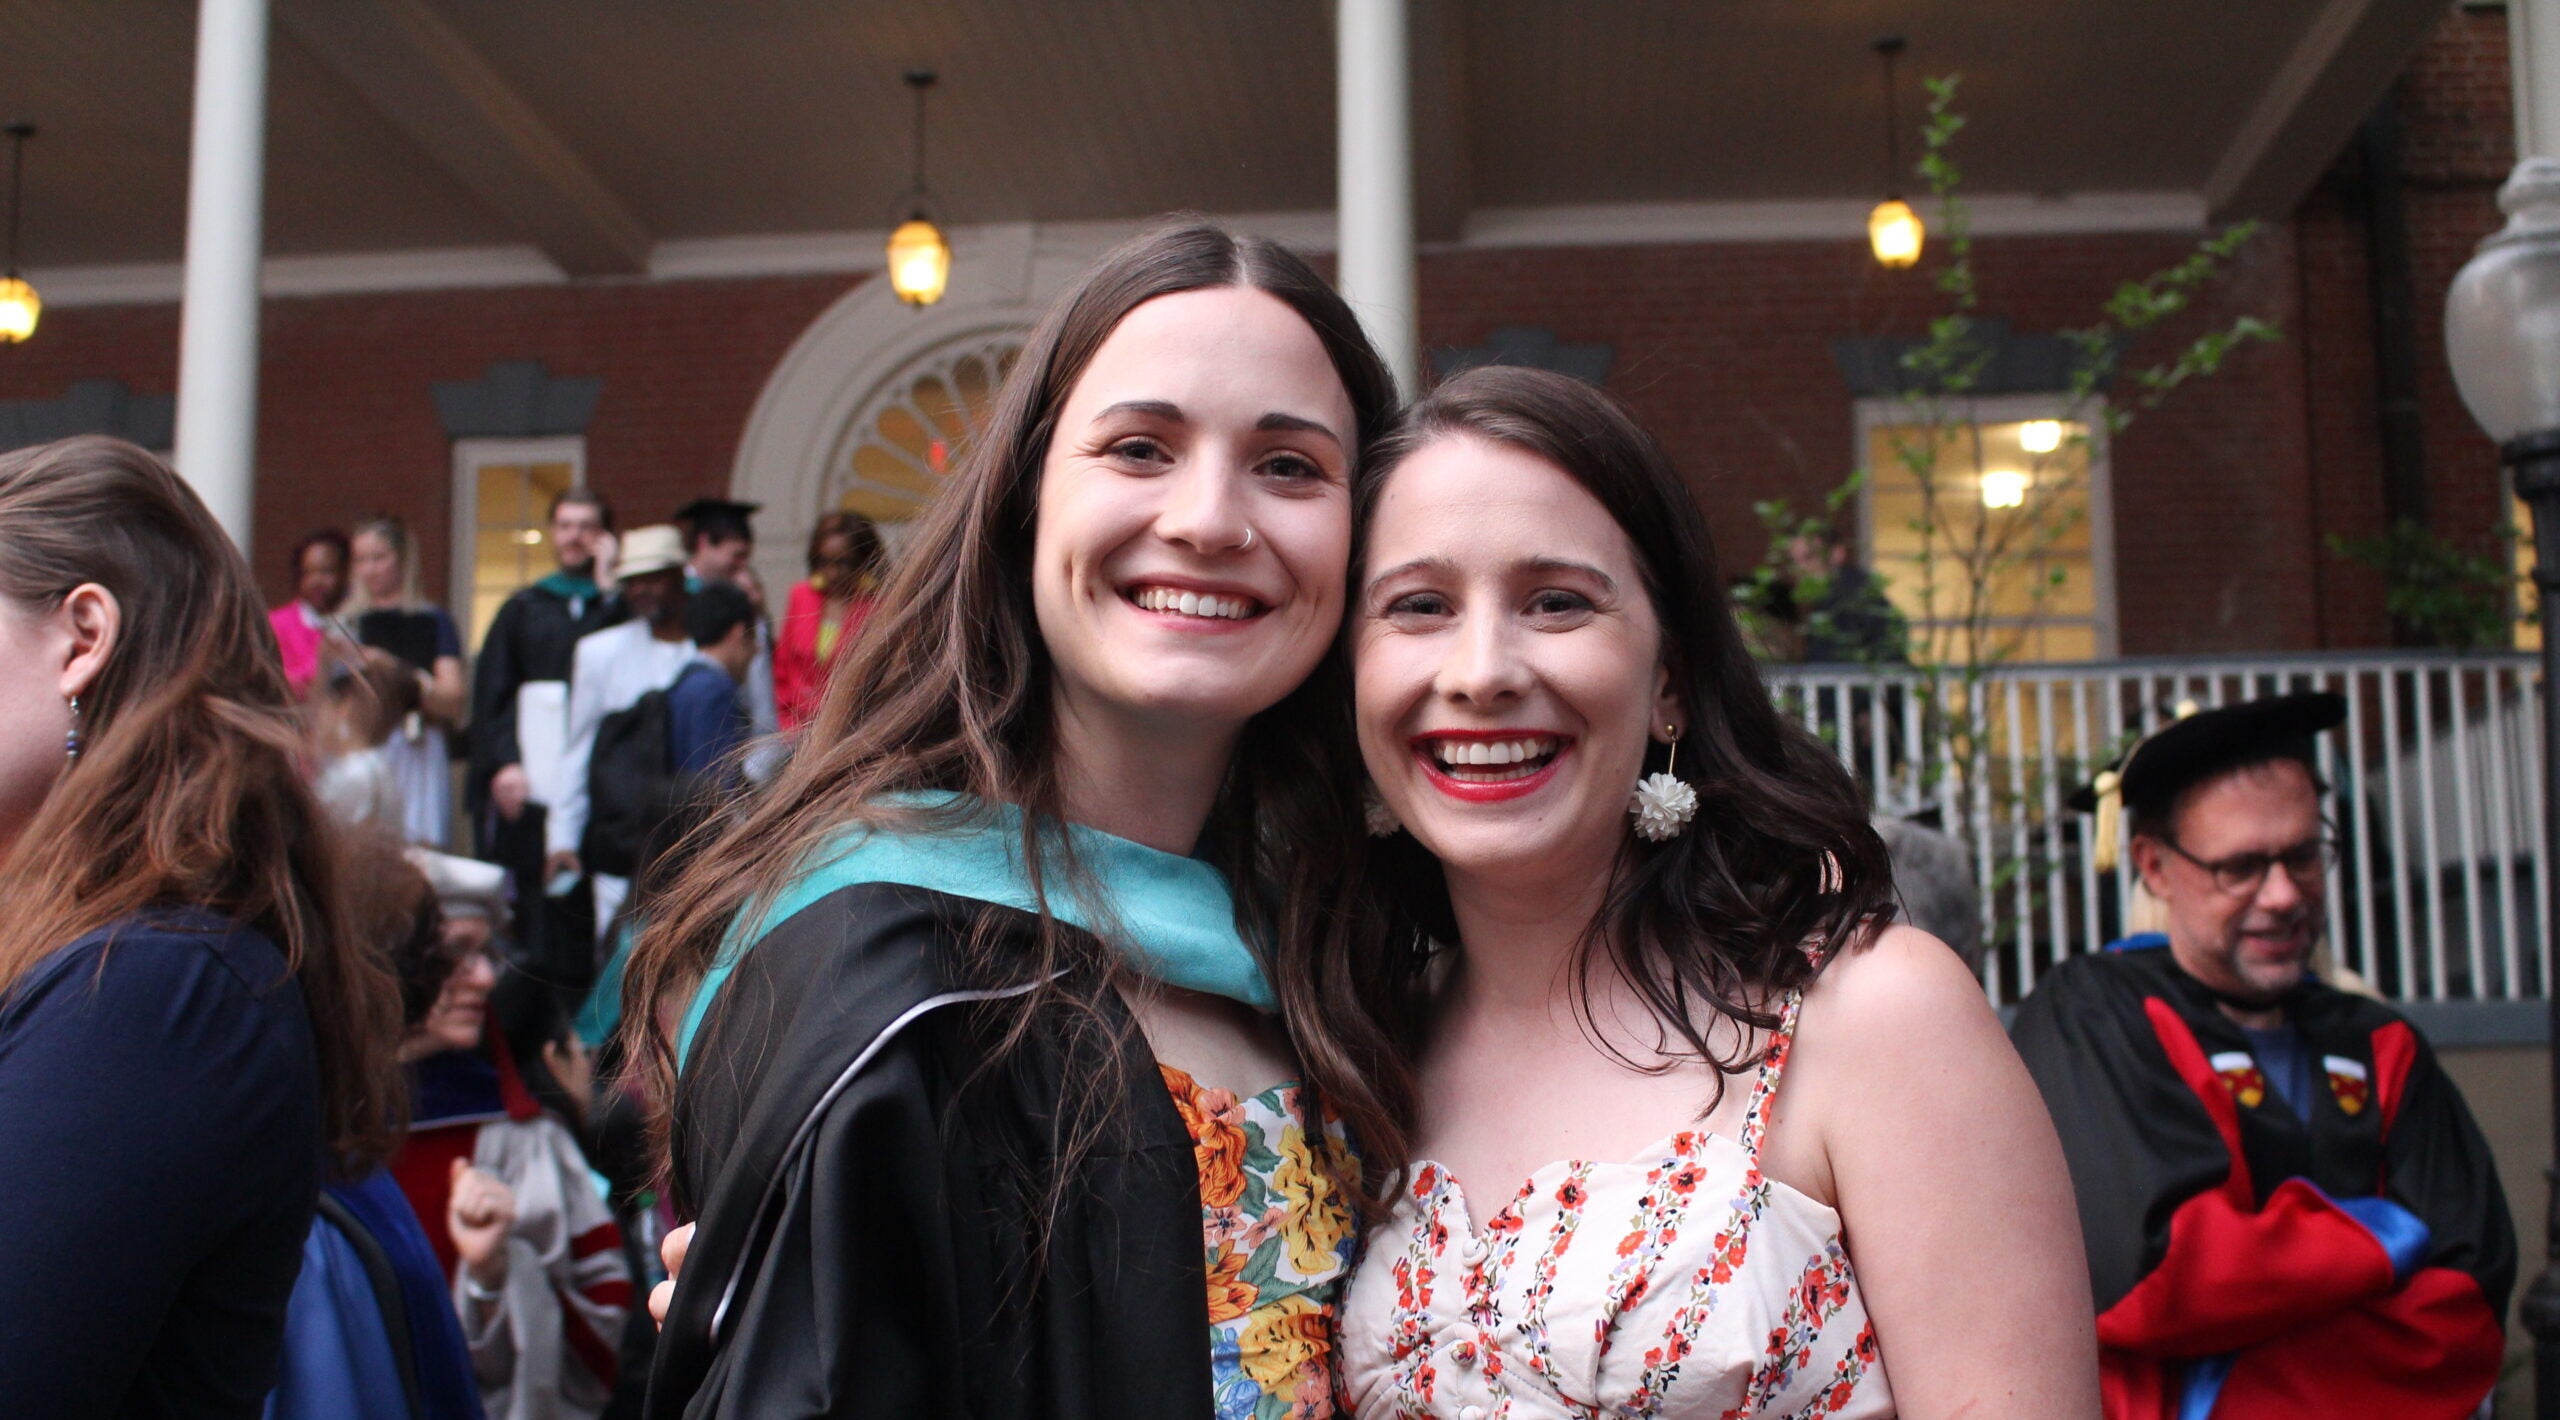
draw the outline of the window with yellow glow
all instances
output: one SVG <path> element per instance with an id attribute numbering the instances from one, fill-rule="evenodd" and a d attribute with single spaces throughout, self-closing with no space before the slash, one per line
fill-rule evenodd
<path id="1" fill-rule="evenodd" d="M 455 445 L 456 523 L 454 585 L 467 646 L 476 649 L 501 604 L 517 590 L 558 569 L 548 533 L 548 511 L 555 496 L 583 485 L 583 439 L 573 438 L 537 440 L 462 440 Z"/>
<path id="2" fill-rule="evenodd" d="M 2112 573 L 2104 495 L 2105 450 L 2095 408 L 2069 412 L 2060 398 L 2004 397 L 1975 402 L 1971 416 L 1930 430 L 1899 400 L 1864 401 L 1860 408 L 1860 454 L 1870 475 L 1862 494 L 1863 545 L 1869 569 L 1910 625 L 1914 655 L 1941 663 L 2082 661 L 2114 655 Z"/>

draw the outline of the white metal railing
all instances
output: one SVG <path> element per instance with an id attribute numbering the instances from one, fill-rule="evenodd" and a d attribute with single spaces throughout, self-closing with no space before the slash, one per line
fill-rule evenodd
<path id="1" fill-rule="evenodd" d="M 2332 960 L 2397 1001 L 2537 1000 L 2542 989 L 2546 855 L 2540 831 L 2543 783 L 2537 659 L 2523 654 L 2396 652 L 2145 659 L 1998 667 L 1979 681 L 1981 744 L 1969 767 L 1939 726 L 1965 699 L 1952 674 L 1934 683 L 1908 669 L 1853 666 L 1770 666 L 1766 677 L 1781 706 L 1834 744 L 1885 816 L 1930 813 L 1967 843 L 1982 901 L 1985 987 L 1995 1000 L 2016 1001 L 2052 963 L 2123 935 L 2134 882 L 2129 860 L 2104 873 L 2091 861 L 2091 821 L 2062 807 L 2068 794 L 2135 738 L 2169 721 L 2182 701 L 2207 708 L 2286 691 L 2331 689 L 2347 698 L 2347 725 L 2319 739 L 2319 758 L 2343 852 L 2327 886 L 2328 941 Z"/>

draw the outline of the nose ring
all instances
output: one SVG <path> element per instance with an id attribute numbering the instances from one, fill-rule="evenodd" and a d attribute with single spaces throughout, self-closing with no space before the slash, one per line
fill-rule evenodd
<path id="1" fill-rule="evenodd" d="M 1250 550 L 1255 544 L 1257 535 L 1255 529 L 1249 525 L 1246 529 L 1244 538 L 1239 547 L 1239 551 Z"/>

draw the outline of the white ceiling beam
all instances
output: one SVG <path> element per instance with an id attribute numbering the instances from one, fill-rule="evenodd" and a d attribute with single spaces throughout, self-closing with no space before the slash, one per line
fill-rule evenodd
<path id="1" fill-rule="evenodd" d="M 1867 198 L 1476 208 L 1457 241 L 1433 244 L 1434 250 L 1567 248 L 1792 241 L 1864 244 Z M 262 265 L 261 290 L 267 297 L 309 297 L 563 284 L 569 277 L 552 258 L 528 244 L 380 252 L 269 256 Z M 887 229 L 875 229 L 671 239 L 654 247 L 645 278 L 666 281 L 859 274 L 881 270 Z M 2205 206 L 2197 193 L 2103 192 L 2070 195 L 1984 194 L 1968 199 L 1974 233 L 1986 238 L 2124 233 L 2197 233 L 2205 229 Z M 183 267 L 174 262 L 30 267 L 24 274 L 42 293 L 48 309 L 175 303 L 182 289 Z M 1081 265 L 1161 220 L 1149 217 L 953 227 L 947 233 L 959 252 L 1031 237 L 1031 259 Z M 1304 254 L 1325 255 L 1336 251 L 1338 230 L 1332 210 L 1212 213 L 1222 226 L 1275 239 Z"/>
<path id="2" fill-rule="evenodd" d="M 2203 186 L 2203 194 L 2213 218 L 2282 217 L 2299 204 L 2402 71 L 2446 10 L 2440 0 L 2326 0 L 2237 130 Z"/>
<path id="3" fill-rule="evenodd" d="M 286 30 L 449 173 L 572 277 L 645 274 L 654 238 L 638 218 L 466 40 L 421 0 L 275 0 L 276 20 Z"/>

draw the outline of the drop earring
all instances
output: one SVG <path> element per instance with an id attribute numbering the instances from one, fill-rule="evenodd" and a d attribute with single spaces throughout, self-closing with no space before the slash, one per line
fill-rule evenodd
<path id="1" fill-rule="evenodd" d="M 1698 800 L 1694 789 L 1673 774 L 1680 735 L 1677 725 L 1665 725 L 1669 748 L 1664 771 L 1643 777 L 1634 788 L 1629 807 L 1635 833 L 1651 842 L 1663 842 L 1681 833 L 1695 817 Z"/>
<path id="2" fill-rule="evenodd" d="M 70 724 L 66 737 L 66 759 L 72 761 L 78 760 L 82 746 L 82 739 L 80 731 L 80 708 L 77 695 L 66 697 L 70 715 Z"/>
<path id="3" fill-rule="evenodd" d="M 1374 781 L 1363 781 L 1362 804 L 1365 830 L 1370 836 L 1380 838 L 1390 837 L 1402 830 L 1402 825 L 1379 792 Z"/>

